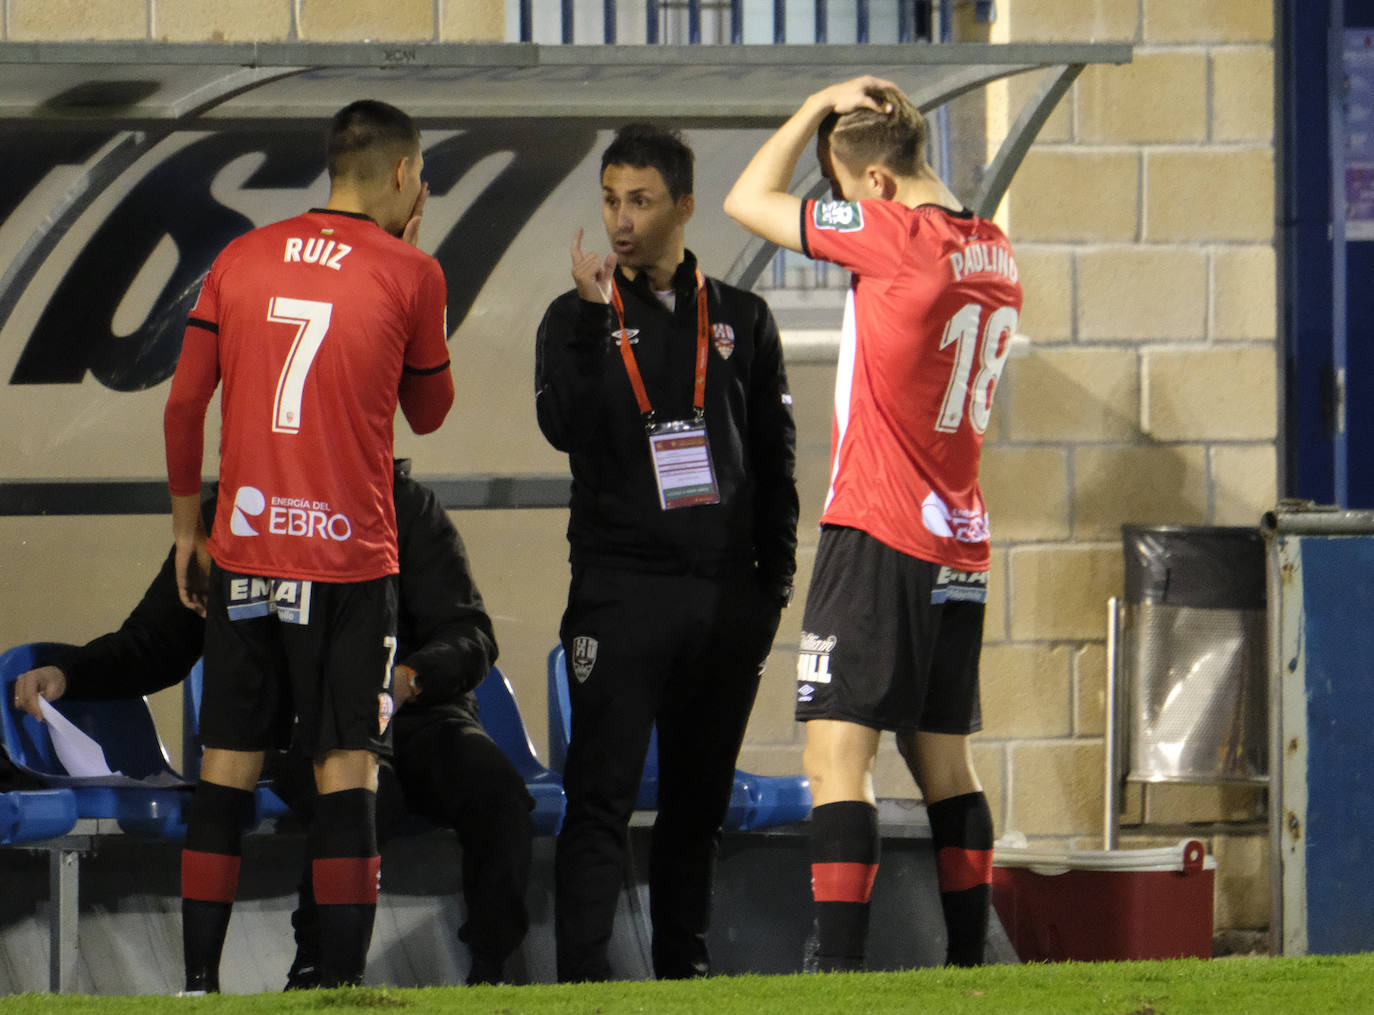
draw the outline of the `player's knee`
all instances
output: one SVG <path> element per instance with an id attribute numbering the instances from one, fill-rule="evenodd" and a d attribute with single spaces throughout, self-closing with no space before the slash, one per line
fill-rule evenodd
<path id="1" fill-rule="evenodd" d="M 842 757 L 827 743 L 812 739 L 807 742 L 803 751 L 803 768 L 814 789 L 824 786 L 832 782 L 843 781 L 845 765 Z"/>
<path id="2" fill-rule="evenodd" d="M 458 740 L 454 747 L 452 771 L 460 774 L 457 785 L 468 798 L 468 804 L 490 812 L 517 800 L 523 805 L 530 798 L 523 779 L 509 758 L 494 742 L 483 736 L 469 734 Z"/>

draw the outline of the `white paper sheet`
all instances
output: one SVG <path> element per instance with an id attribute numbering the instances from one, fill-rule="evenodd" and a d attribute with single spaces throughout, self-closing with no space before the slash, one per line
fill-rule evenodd
<path id="1" fill-rule="evenodd" d="M 40 708 L 49 729 L 49 734 L 56 753 L 69 775 L 79 777 L 103 777 L 121 774 L 111 772 L 100 745 L 72 723 L 46 700 L 40 698 Z"/>

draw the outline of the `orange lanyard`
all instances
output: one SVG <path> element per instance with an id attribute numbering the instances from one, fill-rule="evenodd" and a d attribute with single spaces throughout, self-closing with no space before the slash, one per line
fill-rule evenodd
<path id="1" fill-rule="evenodd" d="M 710 327 L 707 309 L 707 299 L 703 274 L 698 269 L 695 273 L 697 288 L 697 346 L 693 402 L 696 420 L 700 421 L 704 416 L 704 402 Z M 640 410 L 644 418 L 646 427 L 651 428 L 654 422 L 654 412 L 626 332 L 623 302 L 613 277 L 611 293 L 611 301 L 619 323 L 619 343 L 621 355 Z"/>

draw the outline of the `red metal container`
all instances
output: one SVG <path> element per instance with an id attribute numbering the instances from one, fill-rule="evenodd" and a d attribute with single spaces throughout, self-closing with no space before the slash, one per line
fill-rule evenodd
<path id="1" fill-rule="evenodd" d="M 994 856 L 993 903 L 1018 957 L 1023 961 L 1106 961 L 1194 957 L 1211 958 L 1215 861 L 1197 840 L 1182 840 L 1177 846 L 1155 849 L 1054 853 L 1024 849 L 996 849 Z"/>

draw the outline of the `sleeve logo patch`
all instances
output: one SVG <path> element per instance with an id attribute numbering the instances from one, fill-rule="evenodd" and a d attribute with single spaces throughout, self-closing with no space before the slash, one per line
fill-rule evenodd
<path id="1" fill-rule="evenodd" d="M 815 202 L 813 214 L 815 228 L 845 232 L 857 231 L 863 229 L 863 219 L 861 207 L 857 202 L 831 202 Z"/>

